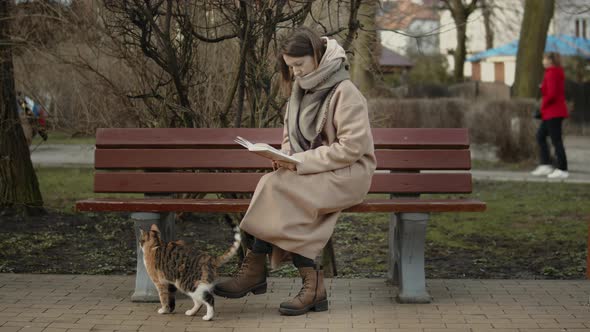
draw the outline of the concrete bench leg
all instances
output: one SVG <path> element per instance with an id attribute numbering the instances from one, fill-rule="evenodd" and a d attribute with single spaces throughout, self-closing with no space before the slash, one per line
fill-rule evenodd
<path id="1" fill-rule="evenodd" d="M 399 287 L 399 293 L 397 300 L 401 303 L 431 303 L 431 297 L 426 290 L 424 263 L 424 250 L 426 230 L 429 214 L 425 213 L 398 213 L 392 215 L 390 222 L 389 233 L 389 259 L 388 280 Z"/>
<path id="2" fill-rule="evenodd" d="M 143 254 L 139 245 L 140 229 L 149 230 L 152 224 L 157 224 L 161 232 L 163 241 L 170 241 L 176 238 L 175 229 L 174 213 L 168 213 L 164 214 L 140 212 L 131 214 L 131 218 L 134 222 L 134 227 L 136 238 L 137 264 L 135 290 L 131 298 L 132 302 L 159 302 L 159 298 L 158 293 L 153 283 L 147 274 L 143 259 Z"/>

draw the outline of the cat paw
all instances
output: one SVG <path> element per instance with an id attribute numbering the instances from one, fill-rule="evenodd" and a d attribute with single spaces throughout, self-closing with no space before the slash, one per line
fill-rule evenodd
<path id="1" fill-rule="evenodd" d="M 185 315 L 189 316 L 193 316 L 194 315 L 198 312 L 201 307 L 201 305 L 197 305 L 199 306 L 194 307 L 191 309 L 186 311 L 185 314 Z"/>
<path id="2" fill-rule="evenodd" d="M 160 314 L 166 314 L 171 312 L 171 311 L 165 308 L 161 308 L 156 311 Z"/>
<path id="3" fill-rule="evenodd" d="M 213 315 L 206 315 L 201 318 L 205 321 L 209 321 L 213 319 Z"/>

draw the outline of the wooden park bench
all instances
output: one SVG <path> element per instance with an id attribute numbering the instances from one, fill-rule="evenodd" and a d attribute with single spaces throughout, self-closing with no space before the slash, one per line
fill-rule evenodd
<path id="1" fill-rule="evenodd" d="M 234 138 L 239 135 L 253 142 L 265 142 L 279 148 L 282 137 L 282 129 L 235 128 L 213 129 L 168 128 L 164 129 L 98 129 L 96 139 L 94 193 L 144 193 L 144 198 L 96 198 L 77 201 L 76 211 L 111 212 L 132 212 L 131 217 L 135 222 L 136 236 L 140 227 L 147 228 L 153 223 L 159 223 L 165 240 L 175 239 L 173 212 L 221 212 L 226 213 L 245 212 L 249 204 L 249 199 L 224 199 L 218 198 L 186 199 L 169 196 L 176 193 L 252 193 L 263 173 L 252 170 L 270 170 L 271 166 L 269 160 L 248 151 L 234 142 Z M 467 129 L 382 128 L 373 130 L 378 170 L 374 175 L 370 193 L 388 195 L 377 198 L 368 197 L 364 202 L 344 211 L 358 213 L 391 212 L 389 236 L 388 279 L 399 287 L 398 301 L 405 303 L 427 303 L 432 300 L 426 289 L 424 265 L 424 254 L 426 227 L 431 212 L 470 212 L 483 211 L 487 208 L 484 202 L 459 196 L 448 199 L 420 198 L 420 194 L 431 193 L 463 194 L 472 192 L 471 163 Z M 157 301 L 157 293 L 145 271 L 141 251 L 137 249 L 137 266 L 136 287 L 132 301 Z"/>

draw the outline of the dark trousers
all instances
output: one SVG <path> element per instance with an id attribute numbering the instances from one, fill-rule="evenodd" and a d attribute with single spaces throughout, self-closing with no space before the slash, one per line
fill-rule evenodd
<path id="1" fill-rule="evenodd" d="M 270 254 L 272 251 L 272 245 L 265 241 L 256 238 L 254 243 L 252 247 L 252 252 L 259 254 L 263 253 L 266 254 Z M 293 264 L 298 268 L 307 267 L 315 267 L 315 261 L 306 257 L 305 257 L 298 254 L 292 253 L 293 260 Z"/>
<path id="2" fill-rule="evenodd" d="M 547 120 L 543 120 L 537 131 L 537 140 L 540 150 L 540 164 L 551 165 L 552 163 L 551 157 L 547 141 L 547 136 L 551 137 L 551 141 L 554 148 L 557 161 L 556 167 L 561 170 L 566 171 L 568 170 L 567 160 L 562 137 L 562 126 L 563 118 L 554 118 Z"/>

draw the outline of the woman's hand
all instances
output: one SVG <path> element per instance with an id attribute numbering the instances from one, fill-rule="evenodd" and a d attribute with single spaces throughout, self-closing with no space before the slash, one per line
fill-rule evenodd
<path id="1" fill-rule="evenodd" d="M 284 168 L 288 169 L 292 171 L 296 171 L 296 165 L 292 163 L 282 161 L 274 160 L 272 162 L 272 166 L 274 170 L 278 169 L 279 168 Z"/>

